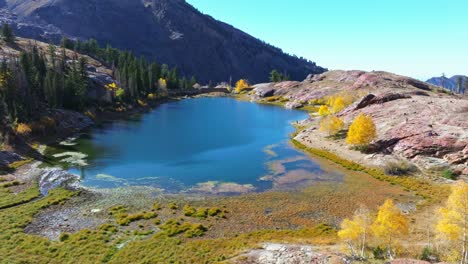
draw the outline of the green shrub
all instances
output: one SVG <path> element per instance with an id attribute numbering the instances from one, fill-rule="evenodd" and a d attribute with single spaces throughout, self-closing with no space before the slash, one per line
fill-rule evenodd
<path id="1" fill-rule="evenodd" d="M 459 176 L 452 171 L 448 169 L 447 169 L 442 172 L 442 177 L 447 178 L 445 179 L 456 180 L 458 177 Z"/>
<path id="2" fill-rule="evenodd" d="M 198 208 L 196 211 L 196 212 L 194 216 L 198 218 L 205 219 L 208 215 L 208 208 Z"/>
<path id="3" fill-rule="evenodd" d="M 176 204 L 177 203 L 172 202 L 169 204 L 169 209 L 176 210 L 180 207 Z"/>
<path id="4" fill-rule="evenodd" d="M 208 230 L 201 224 L 191 224 L 191 225 L 185 233 L 184 236 L 188 238 L 199 237 L 204 235 L 204 233 Z"/>
<path id="5" fill-rule="evenodd" d="M 385 259 L 385 251 L 386 253 L 385 249 L 384 249 L 379 246 L 380 247 L 373 248 L 372 253 L 373 251 L 373 255 L 375 259 Z"/>
<path id="6" fill-rule="evenodd" d="M 222 212 L 222 210 L 218 208 L 214 207 L 212 209 L 211 207 L 208 211 L 208 215 L 213 217 L 216 216 Z"/>
<path id="7" fill-rule="evenodd" d="M 196 209 L 192 207 L 189 205 L 185 205 L 183 208 L 183 212 L 185 216 L 192 216 L 196 213 Z"/>
<path id="8" fill-rule="evenodd" d="M 152 209 L 156 211 L 162 210 L 161 209 L 162 207 L 161 206 L 158 202 L 155 202 L 153 205 Z"/>
<path id="9" fill-rule="evenodd" d="M 59 240 L 59 241 L 63 242 L 69 239 L 70 237 L 71 236 L 67 233 L 62 233 L 61 235 L 60 233 Z"/>
<path id="10" fill-rule="evenodd" d="M 398 176 L 407 175 L 417 172 L 417 167 L 414 165 L 406 161 L 402 160 L 398 161 L 396 161 L 388 162 L 385 166 L 384 170 L 386 174 Z"/>
<path id="11" fill-rule="evenodd" d="M 421 257 L 420 259 L 425 261 L 432 262 L 438 261 L 438 259 L 435 255 L 433 251 L 430 247 L 426 246 L 425 246 L 421 255 Z"/>

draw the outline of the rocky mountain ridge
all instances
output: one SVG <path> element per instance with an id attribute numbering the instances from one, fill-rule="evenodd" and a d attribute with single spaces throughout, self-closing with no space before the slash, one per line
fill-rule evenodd
<path id="1" fill-rule="evenodd" d="M 70 0 L 0 0 L 0 23 L 8 23 L 13 25 L 18 35 L 39 40 L 59 42 L 62 36 L 77 39 L 96 39 L 101 45 L 110 44 L 120 49 L 130 50 L 139 55 L 171 65 L 179 65 L 182 75 L 196 75 L 199 80 L 206 82 L 210 81 L 217 82 L 247 78 L 253 83 L 267 80 L 271 70 L 276 69 L 289 74 L 292 79 L 301 79 L 309 73 L 321 73 L 327 70 L 307 60 L 286 54 L 279 49 L 263 42 L 225 23 L 203 14 L 183 0 L 84 0 L 80 1 Z"/>

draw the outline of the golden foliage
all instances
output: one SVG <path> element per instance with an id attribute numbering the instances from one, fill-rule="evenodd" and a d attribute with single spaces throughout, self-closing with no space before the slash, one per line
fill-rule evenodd
<path id="1" fill-rule="evenodd" d="M 440 209 L 438 213 L 440 217 L 440 219 L 435 227 L 439 237 L 452 243 L 458 250 L 458 260 L 463 258 L 465 263 L 467 263 L 468 258 L 466 249 L 468 248 L 468 234 L 466 230 L 468 230 L 468 184 L 461 181 L 452 186 L 452 192 L 447 201 L 446 206 Z"/>
<path id="2" fill-rule="evenodd" d="M 250 87 L 249 83 L 245 80 L 243 79 L 239 79 L 241 80 L 237 81 L 235 88 L 235 92 L 237 93 L 241 93 L 243 90 L 247 89 L 251 88 Z"/>
<path id="3" fill-rule="evenodd" d="M 333 101 L 332 108 L 332 113 L 337 113 L 342 111 L 347 105 L 347 104 L 344 99 L 344 98 L 339 96 Z"/>
<path id="4" fill-rule="evenodd" d="M 328 106 L 327 105 L 323 105 L 321 106 L 320 107 L 318 113 L 321 116 L 326 116 L 330 114 L 330 111 Z"/>
<path id="5" fill-rule="evenodd" d="M 147 103 L 140 99 L 138 99 L 137 102 L 139 105 L 139 106 L 143 107 L 147 107 L 148 106 Z"/>
<path id="6" fill-rule="evenodd" d="M 167 89 L 167 82 L 164 78 L 160 78 L 158 81 L 158 87 L 159 89 L 163 89 L 163 90 Z"/>
<path id="7" fill-rule="evenodd" d="M 31 127 L 27 124 L 23 123 L 19 123 L 16 128 L 16 133 L 22 135 L 29 135 L 32 131 Z"/>
<path id="8" fill-rule="evenodd" d="M 155 100 L 157 98 L 155 94 L 154 93 L 150 93 L 147 95 L 147 99 L 150 100 Z"/>
<path id="9" fill-rule="evenodd" d="M 116 91 L 116 97 L 120 99 L 121 98 L 125 95 L 125 90 L 122 88 L 118 88 Z"/>
<path id="10" fill-rule="evenodd" d="M 91 112 L 93 111 L 88 110 L 84 112 L 84 114 L 93 120 L 96 120 L 97 117 L 96 117 L 95 113 Z"/>
<path id="11" fill-rule="evenodd" d="M 335 116 L 325 116 L 321 121 L 319 130 L 328 134 L 329 135 L 335 135 L 340 131 L 343 129 L 344 125 L 345 125 L 343 120 Z"/>
<path id="12" fill-rule="evenodd" d="M 355 145 L 364 145 L 368 144 L 374 140 L 377 134 L 375 125 L 371 117 L 360 113 L 356 118 L 351 125 L 349 129 L 346 141 L 348 144 Z"/>
<path id="13" fill-rule="evenodd" d="M 382 239 L 387 247 L 388 253 L 391 259 L 393 255 L 392 250 L 392 246 L 396 237 L 407 234 L 409 230 L 408 219 L 403 215 L 398 207 L 396 207 L 391 199 L 387 199 L 384 203 L 380 208 L 376 219 L 372 225 L 372 230 L 374 235 L 378 238 Z"/>
<path id="14" fill-rule="evenodd" d="M 369 210 L 362 208 L 355 212 L 352 220 L 345 218 L 341 224 L 341 229 L 338 233 L 339 238 L 346 242 L 353 256 L 359 255 L 365 259 L 365 250 L 369 232 L 372 222 L 372 216 Z M 358 246 L 360 249 L 360 253 L 357 253 Z"/>
<path id="15" fill-rule="evenodd" d="M 115 82 L 111 83 L 105 86 L 107 89 L 111 90 L 115 90 L 119 88 Z"/>

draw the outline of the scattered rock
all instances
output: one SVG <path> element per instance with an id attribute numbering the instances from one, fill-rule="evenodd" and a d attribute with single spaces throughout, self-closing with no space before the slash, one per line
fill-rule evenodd
<path id="1" fill-rule="evenodd" d="M 43 170 L 42 174 L 39 178 L 39 187 L 42 194 L 45 195 L 51 190 L 60 187 L 74 190 L 79 188 L 80 177 L 58 168 L 48 168 Z"/>

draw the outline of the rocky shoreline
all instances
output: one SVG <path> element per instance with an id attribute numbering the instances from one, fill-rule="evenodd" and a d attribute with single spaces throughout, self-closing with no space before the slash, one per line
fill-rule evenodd
<path id="1" fill-rule="evenodd" d="M 448 94 L 441 88 L 406 77 L 384 72 L 340 71 L 332 71 L 323 74 L 311 76 L 302 82 L 291 82 L 271 83 L 255 85 L 249 96 L 250 100 L 255 102 L 279 104 L 289 108 L 314 107 L 319 108 L 314 103 L 335 94 L 362 94 L 357 101 L 338 113 L 337 116 L 341 118 L 349 125 L 360 112 L 371 116 L 376 124 L 378 132 L 378 137 L 370 147 L 374 149 L 371 154 L 365 154 L 352 149 L 342 139 L 332 139 L 318 130 L 320 118 L 316 112 L 312 112 L 310 118 L 298 123 L 301 128 L 295 139 L 308 147 L 326 150 L 353 161 L 366 166 L 382 168 L 392 162 L 404 160 L 416 165 L 422 174 L 436 180 L 440 180 L 442 170 L 449 170 L 461 177 L 468 178 L 468 97 Z"/>

